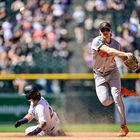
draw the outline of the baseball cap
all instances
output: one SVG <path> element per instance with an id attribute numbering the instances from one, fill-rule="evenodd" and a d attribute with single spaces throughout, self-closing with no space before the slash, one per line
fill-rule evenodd
<path id="1" fill-rule="evenodd" d="M 99 30 L 104 27 L 106 27 L 111 28 L 111 27 L 110 23 L 106 22 L 102 22 L 99 27 Z"/>

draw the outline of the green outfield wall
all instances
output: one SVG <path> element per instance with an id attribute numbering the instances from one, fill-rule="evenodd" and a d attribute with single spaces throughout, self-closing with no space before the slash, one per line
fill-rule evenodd
<path id="1" fill-rule="evenodd" d="M 15 95 L 5 95 L 4 97 L 4 95 L 0 97 L 0 123 L 12 123 L 24 117 L 28 111 L 30 102 L 29 102 L 25 99 L 26 98 L 21 96 Z M 51 105 L 52 105 L 55 111 L 56 109 L 61 116 L 61 112 L 60 112 L 62 107 L 61 106 L 62 102 L 61 104 L 61 97 L 53 97 L 49 96 L 51 97 L 46 97 L 46 98 Z"/>
<path id="2" fill-rule="evenodd" d="M 75 123 L 73 124 L 80 123 L 119 123 L 118 113 L 117 112 L 113 103 L 112 105 L 106 107 L 101 104 L 98 99 L 95 92 L 94 93 L 78 94 L 72 93 L 65 95 L 62 93 L 58 95 L 53 96 L 47 95 L 49 96 L 44 96 L 50 104 L 58 114 L 60 118 L 62 124 L 71 123 Z M 29 106 L 29 102 L 23 97 L 16 95 L 8 95 L 4 96 L 0 96 L 0 124 L 12 124 L 16 121 L 24 117 L 28 110 Z M 129 123 L 140 123 L 140 107 L 139 100 L 140 102 L 140 97 L 129 97 L 123 99 L 125 104 L 127 121 Z"/>
<path id="3" fill-rule="evenodd" d="M 82 94 L 80 95 L 72 93 L 69 95 L 65 95 L 61 94 L 56 96 L 44 96 L 47 100 L 53 107 L 54 109 L 58 114 L 60 118 L 62 123 L 88 123 L 92 122 L 97 123 L 114 122 L 114 107 L 113 105 L 109 107 L 103 107 L 99 102 L 95 94 L 88 94 L 84 95 Z M 28 110 L 29 106 L 29 102 L 24 97 L 16 95 L 8 95 L 4 96 L 4 95 L 0 97 L 0 123 L 12 123 L 24 117 Z"/>
<path id="4" fill-rule="evenodd" d="M 62 123 L 93 123 L 91 122 L 98 123 L 119 123 L 119 121 L 115 108 L 114 104 L 107 107 L 104 107 L 99 101 L 96 95 L 94 79 L 93 74 L 74 74 L 69 74 L 20 74 L 11 75 L 13 74 L 5 75 L 0 75 L 0 82 L 6 82 L 11 81 L 18 78 L 21 79 L 26 79 L 30 81 L 33 81 L 37 79 L 42 78 L 52 80 L 58 80 L 63 81 L 63 91 L 58 94 L 48 94 L 48 93 L 44 96 L 57 112 L 60 118 Z M 17 92 L 9 92 L 12 88 L 11 85 L 6 84 L 4 93 L 0 88 L 0 123 L 12 123 L 19 119 L 23 118 L 28 111 L 29 103 L 24 96 L 20 96 Z M 126 111 L 128 123 L 140 123 L 140 113 L 139 98 L 131 97 L 125 100 Z M 140 94 L 140 74 L 131 73 L 133 74 L 125 74 L 121 75 L 122 85 L 127 88 L 135 91 Z"/>

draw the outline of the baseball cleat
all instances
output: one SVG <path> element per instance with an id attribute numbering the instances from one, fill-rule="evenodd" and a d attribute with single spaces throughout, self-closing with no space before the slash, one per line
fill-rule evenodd
<path id="1" fill-rule="evenodd" d="M 121 137 L 125 137 L 128 133 L 129 131 L 126 125 L 122 125 L 124 126 L 121 126 L 121 131 L 119 135 L 117 136 Z"/>
<path id="2" fill-rule="evenodd" d="M 123 97 L 132 96 L 136 97 L 139 96 L 136 92 L 129 90 L 123 87 L 121 87 L 121 92 Z"/>
<path id="3" fill-rule="evenodd" d="M 66 136 L 65 132 L 61 129 L 59 130 L 57 130 L 57 132 L 56 136 Z"/>

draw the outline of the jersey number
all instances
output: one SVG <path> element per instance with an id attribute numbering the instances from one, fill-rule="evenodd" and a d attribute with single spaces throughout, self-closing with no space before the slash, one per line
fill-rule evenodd
<path id="1" fill-rule="evenodd" d="M 49 107 L 50 117 L 52 118 L 54 114 L 53 115 L 53 111 L 51 107 Z"/>

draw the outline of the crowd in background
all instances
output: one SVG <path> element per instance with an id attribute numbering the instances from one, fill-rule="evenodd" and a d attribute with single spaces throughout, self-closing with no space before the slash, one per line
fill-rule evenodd
<path id="1" fill-rule="evenodd" d="M 113 32 L 112 36 L 120 42 L 125 51 L 131 51 L 139 60 L 140 54 L 140 45 L 139 41 L 140 35 L 140 0 L 133 0 L 135 1 L 127 0 L 85 0 L 84 6 L 78 5 L 80 6 L 73 7 L 72 0 L 23 0 L 7 1 L 8 5 L 2 0 L 0 4 L 0 70 L 0 74 L 4 74 L 37 73 L 68 73 L 68 63 L 70 55 L 68 37 L 69 33 L 67 29 L 67 24 L 69 21 L 75 23 L 75 28 L 73 29 L 75 34 L 75 41 L 80 44 L 87 42 L 87 45 L 83 47 L 83 58 L 86 62 L 88 68 L 86 72 L 92 72 L 92 59 L 90 49 L 91 40 L 98 35 L 98 28 L 100 23 L 104 21 L 110 22 L 112 26 Z M 54 89 L 53 93 L 54 92 L 60 92 L 59 84 L 57 80 L 52 81 L 48 81 L 41 79 L 36 81 L 35 83 L 43 86 L 47 84 L 47 92 L 52 92 L 52 89 Z M 25 86 L 29 82 L 21 79 L 15 79 L 11 84 L 18 88 L 18 92 L 22 93 L 23 86 Z M 133 72 L 128 70 L 118 58 L 116 58 L 117 65 L 121 73 Z M 22 13 L 19 11 L 21 7 L 25 7 L 27 9 Z M 0 81 L 0 88 L 7 84 Z M 49 88 L 53 86 L 53 84 L 55 88 L 54 88 Z M 139 68 L 138 70 L 135 72 L 139 72 Z"/>
<path id="2" fill-rule="evenodd" d="M 4 8 L 5 5 L 5 13 L 1 19 L 5 19 L 1 22 L 0 27 L 0 74 L 7 74 L 40 73 L 64 73 L 68 72 L 68 61 L 70 54 L 68 47 L 68 32 L 66 28 L 67 21 L 71 15 L 71 0 L 23 0 L 25 1 L 20 0 L 8 1 L 6 3 L 2 2 Z M 11 83 L 15 86 L 19 88 L 19 92 L 21 93 L 23 88 L 27 82 L 27 81 L 21 79 L 17 79 Z M 25 7 L 25 10 L 22 12 L 20 12 L 20 8 Z M 3 84 L 0 85 L 3 86 Z M 9 10 L 8 8 L 9 5 Z M 41 83 L 43 82 L 38 82 Z"/>
<path id="3" fill-rule="evenodd" d="M 121 1 L 123 0 L 85 0 L 85 7 L 84 11 L 86 15 L 86 17 L 83 23 L 84 23 L 83 29 L 85 29 L 86 37 L 86 39 L 90 42 L 85 46 L 84 47 L 84 54 L 83 56 L 87 64 L 90 72 L 92 71 L 92 65 L 93 61 L 91 57 L 92 57 L 90 51 L 90 47 L 92 39 L 98 35 L 98 28 L 101 22 L 106 21 L 110 22 L 111 23 L 113 32 L 112 37 L 116 39 L 119 43 L 120 42 L 124 50 L 128 52 L 132 52 L 140 61 L 140 40 L 139 42 L 140 36 L 140 0 L 136 0 L 132 1 L 128 0 Z M 125 67 L 122 61 L 118 58 L 116 58 L 117 65 L 121 74 L 126 73 L 131 73 L 132 71 Z M 139 72 L 140 70 L 140 66 L 137 71 L 134 72 Z"/>
<path id="4" fill-rule="evenodd" d="M 0 30 L 1 34 L 0 39 L 0 74 L 15 73 L 60 73 L 67 72 L 67 59 L 69 55 L 67 40 L 67 35 L 68 33 L 66 28 L 66 24 L 65 17 L 68 12 L 66 10 L 69 5 L 70 0 L 64 0 L 62 1 L 58 0 L 54 0 L 53 4 L 49 1 L 41 0 L 40 1 L 36 0 L 27 0 L 25 4 L 22 0 L 15 0 L 11 5 L 11 9 L 15 14 L 15 18 L 11 19 L 10 15 L 5 18 L 4 22 L 2 22 Z M 25 12 L 21 13 L 19 11 L 22 6 L 26 8 Z"/>

